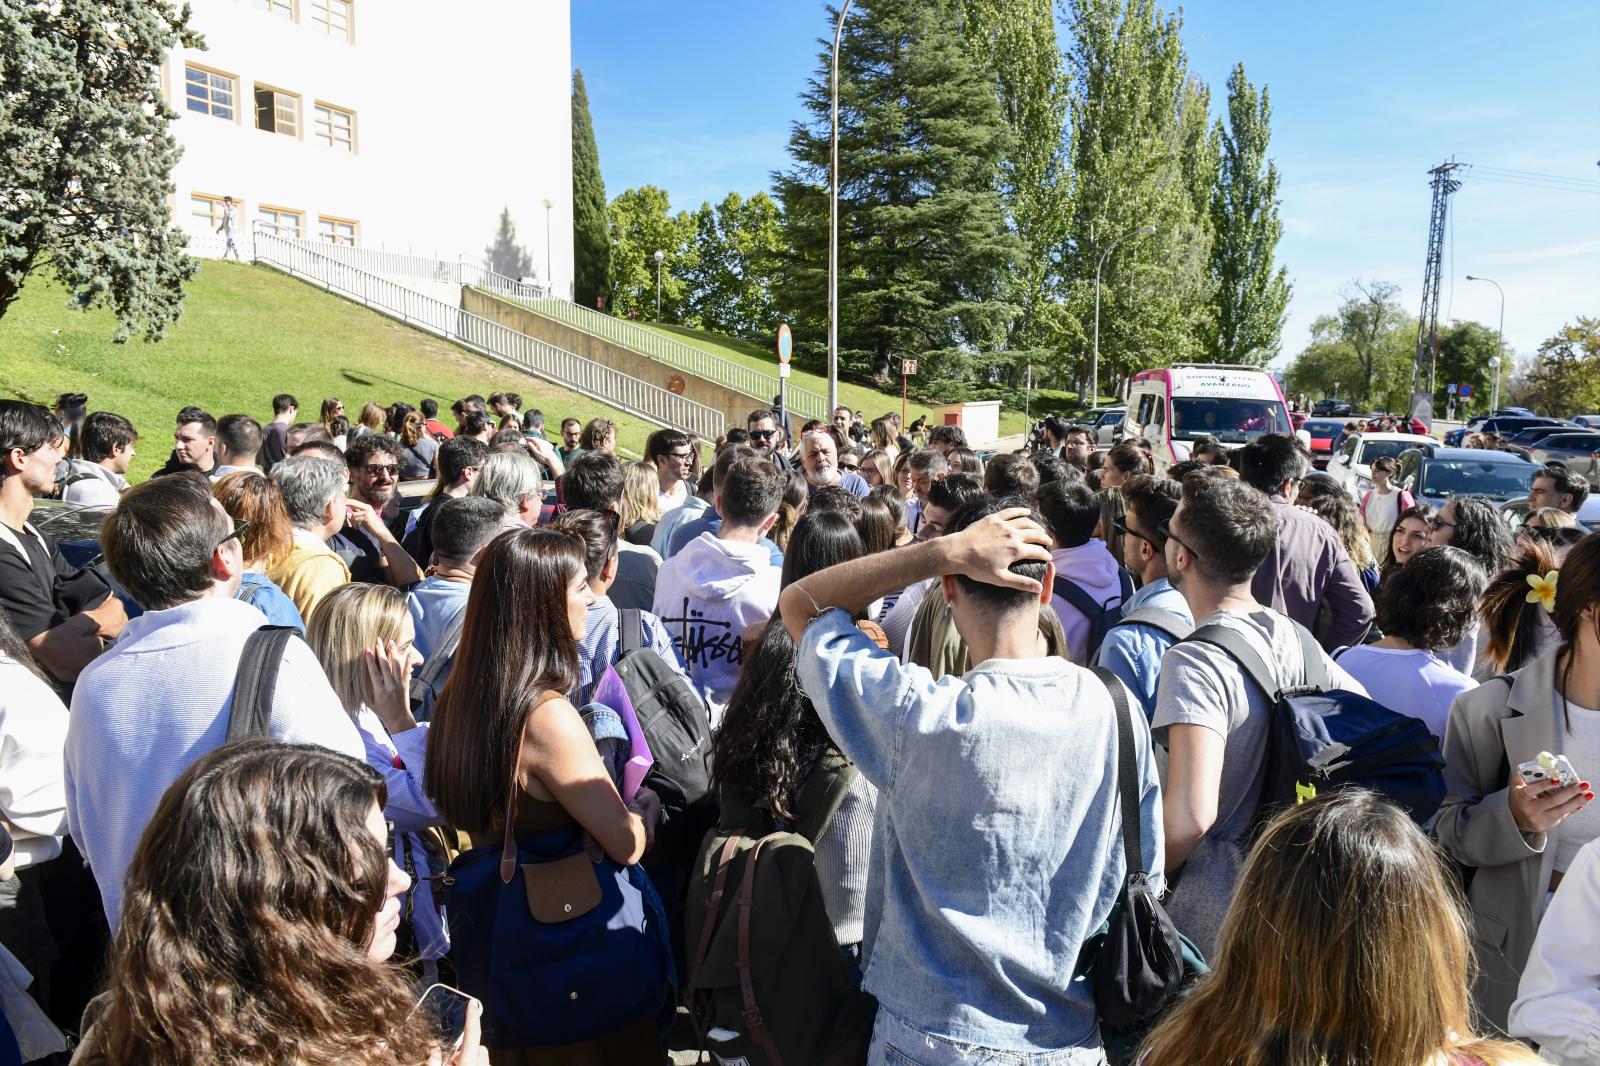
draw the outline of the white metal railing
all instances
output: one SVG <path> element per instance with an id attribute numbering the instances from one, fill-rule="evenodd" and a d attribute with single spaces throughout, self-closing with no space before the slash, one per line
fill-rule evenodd
<path id="1" fill-rule="evenodd" d="M 301 239 L 294 243 L 374 273 L 473 286 L 526 303 L 534 311 L 563 324 L 601 338 L 698 377 L 724 385 L 767 404 L 780 392 L 779 376 L 732 361 L 631 322 L 553 296 L 547 288 L 507 277 L 464 255 L 452 261 L 349 245 L 331 245 L 325 242 Z M 820 394 L 791 384 L 785 393 L 789 410 L 804 417 L 827 420 L 826 398 Z"/>
<path id="2" fill-rule="evenodd" d="M 416 291 L 329 253 L 327 247 L 259 232 L 255 234 L 255 259 L 333 292 L 551 382 L 657 424 L 699 434 L 703 440 L 714 440 L 723 432 L 725 421 L 722 412 L 642 381 Z M 367 254 L 388 257 L 397 253 L 378 253 Z"/>

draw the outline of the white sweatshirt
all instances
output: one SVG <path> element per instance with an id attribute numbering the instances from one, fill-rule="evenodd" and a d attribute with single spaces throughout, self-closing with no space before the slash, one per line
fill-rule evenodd
<path id="1" fill-rule="evenodd" d="M 63 755 L 69 720 L 68 711 L 53 689 L 25 666 L 0 653 L 0 816 L 11 824 L 16 847 L 14 860 L 19 869 L 55 858 L 61 853 L 61 839 L 67 829 Z"/>
<path id="2" fill-rule="evenodd" d="M 1582 848 L 1567 871 L 1541 922 L 1509 1019 L 1510 1035 L 1536 1042 L 1544 1060 L 1564 1066 L 1591 1066 L 1600 1061 L 1600 849 L 1600 841 L 1592 841 Z"/>

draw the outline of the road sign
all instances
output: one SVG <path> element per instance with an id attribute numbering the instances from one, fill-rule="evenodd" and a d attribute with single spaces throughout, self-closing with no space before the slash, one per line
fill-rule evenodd
<path id="1" fill-rule="evenodd" d="M 1447 385 L 1447 393 L 1450 395 L 1456 395 L 1458 391 L 1458 385 L 1453 383 Z"/>
<path id="2" fill-rule="evenodd" d="M 782 361 L 779 366 L 779 378 L 786 379 L 790 377 L 792 369 L 791 364 L 786 361 Z"/>
<path id="3" fill-rule="evenodd" d="M 786 367 L 790 362 L 793 347 L 792 332 L 788 324 L 784 323 L 779 326 L 777 334 L 777 351 L 780 363 Z"/>
<path id="4" fill-rule="evenodd" d="M 1472 396 L 1474 392 L 1473 386 L 1469 384 L 1463 384 L 1459 387 L 1458 394 L 1464 398 Z"/>
<path id="5" fill-rule="evenodd" d="M 918 368 L 918 361 L 914 359 L 907 359 L 903 361 L 903 375 L 908 376 L 916 375 Z"/>

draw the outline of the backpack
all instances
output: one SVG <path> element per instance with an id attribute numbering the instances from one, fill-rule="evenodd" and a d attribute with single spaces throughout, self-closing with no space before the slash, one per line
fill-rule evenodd
<path id="1" fill-rule="evenodd" d="M 1417 824 L 1426 823 L 1439 809 L 1446 792 L 1440 742 L 1422 721 L 1390 709 L 1365 696 L 1332 688 L 1319 646 L 1306 628 L 1293 622 L 1300 641 L 1307 681 L 1302 687 L 1284 689 L 1278 684 L 1274 670 L 1240 632 L 1217 623 L 1198 627 L 1189 639 L 1219 647 L 1240 666 L 1246 676 L 1271 702 L 1262 772 L 1263 786 L 1252 829 L 1259 829 L 1280 808 L 1300 804 L 1322 793 L 1352 786 L 1375 790 L 1404 809 Z"/>
<path id="2" fill-rule="evenodd" d="M 438 642 L 412 680 L 410 686 L 410 700 L 414 715 L 420 723 L 428 720 L 452 668 L 464 627 L 466 611 L 464 606 L 445 627 Z"/>
<path id="3" fill-rule="evenodd" d="M 229 719 L 225 742 L 267 736 L 277 678 L 285 652 L 291 640 L 300 635 L 294 627 L 265 625 L 250 634 L 244 645 L 231 692 Z"/>
<path id="4" fill-rule="evenodd" d="M 745 1066 L 860 1066 L 865 1063 L 876 1013 L 876 1000 L 859 989 L 841 951 L 825 908 L 814 863 L 814 843 L 826 833 L 858 770 L 836 753 L 820 761 L 798 796 L 795 829 L 754 836 L 719 826 L 706 835 L 690 896 L 687 927 L 695 944 L 684 996 L 701 1043 L 716 1063 Z"/>
<path id="5" fill-rule="evenodd" d="M 1084 588 L 1058 574 L 1053 581 L 1052 592 L 1063 599 L 1088 621 L 1088 633 L 1082 661 L 1091 664 L 1097 657 L 1106 633 L 1122 616 L 1123 606 L 1134 593 L 1132 574 L 1124 567 L 1118 566 L 1119 595 L 1100 604 Z"/>
<path id="6" fill-rule="evenodd" d="M 1158 607 L 1142 607 L 1122 615 L 1110 628 L 1117 628 L 1138 625 L 1148 626 L 1168 635 L 1176 641 L 1182 641 L 1190 637 L 1194 630 L 1193 624 L 1174 612 Z"/>

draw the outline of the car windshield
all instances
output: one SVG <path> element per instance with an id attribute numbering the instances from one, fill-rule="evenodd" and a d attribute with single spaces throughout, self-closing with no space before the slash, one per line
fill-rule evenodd
<path id="1" fill-rule="evenodd" d="M 1417 447 L 1417 442 L 1413 440 L 1370 440 L 1365 442 L 1361 452 L 1359 464 L 1369 466 L 1378 458 L 1397 458 L 1403 451 Z"/>
<path id="2" fill-rule="evenodd" d="M 1336 436 L 1343 430 L 1345 422 L 1340 421 L 1321 421 L 1314 420 L 1306 422 L 1302 428 L 1308 431 L 1313 438 L 1332 437 Z"/>
<path id="3" fill-rule="evenodd" d="M 1526 494 L 1537 467 L 1530 464 L 1461 459 L 1433 459 L 1426 462 L 1422 472 L 1420 494 L 1428 497 L 1442 498 L 1458 494 L 1481 494 L 1497 500 L 1505 500 Z"/>
<path id="4" fill-rule="evenodd" d="M 1177 439 L 1196 439 L 1207 435 L 1216 436 L 1221 442 L 1238 443 L 1254 439 L 1265 433 L 1292 431 L 1284 405 L 1278 400 L 1244 400 L 1193 397 L 1172 399 L 1172 436 Z"/>

